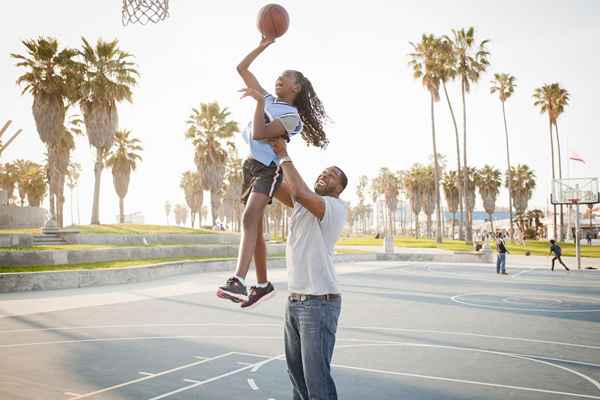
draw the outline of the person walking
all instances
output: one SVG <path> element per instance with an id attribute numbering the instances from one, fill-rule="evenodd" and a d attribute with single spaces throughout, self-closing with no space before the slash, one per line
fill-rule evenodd
<path id="1" fill-rule="evenodd" d="M 550 239 L 550 254 L 554 254 L 555 255 L 553 259 L 552 258 L 552 263 L 551 270 L 554 271 L 555 261 L 558 260 L 558 261 L 567 271 L 571 271 L 570 270 L 561 259 L 561 252 L 562 254 L 561 248 L 556 242 L 553 238 L 551 241 Z"/>
<path id="2" fill-rule="evenodd" d="M 586 238 L 588 246 L 592 246 L 592 234 L 588 232 L 586 235 Z"/>
<path id="3" fill-rule="evenodd" d="M 497 261 L 496 264 L 497 274 L 508 275 L 506 271 L 506 254 L 509 253 L 505 245 L 505 243 L 502 237 L 502 234 L 498 234 L 496 238 Z"/>
<path id="4" fill-rule="evenodd" d="M 341 300 L 333 260 L 335 244 L 340 237 L 347 218 L 347 205 L 338 197 L 347 186 L 348 180 L 341 168 L 333 166 L 325 169 L 318 177 L 314 185 L 314 191 L 309 189 L 299 174 L 287 152 L 285 139 L 269 140 L 279 160 L 278 165 L 284 172 L 284 181 L 274 197 L 292 210 L 289 220 L 289 231 L 286 250 L 289 295 L 286 307 L 284 330 L 284 340 L 287 369 L 293 388 L 293 400 L 338 400 L 336 386 L 331 373 L 331 362 L 336 339 L 337 324 L 341 311 Z"/>

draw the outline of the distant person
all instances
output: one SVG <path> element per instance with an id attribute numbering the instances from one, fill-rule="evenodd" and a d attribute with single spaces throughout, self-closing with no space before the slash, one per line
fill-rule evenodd
<path id="1" fill-rule="evenodd" d="M 496 239 L 497 261 L 496 265 L 497 269 L 497 274 L 508 275 L 506 271 L 506 254 L 509 253 L 505 245 L 505 243 L 502 237 L 502 234 L 498 234 Z"/>
<path id="2" fill-rule="evenodd" d="M 588 246 L 592 246 L 592 237 L 591 233 L 587 233 L 586 237 L 588 245 Z"/>
<path id="3" fill-rule="evenodd" d="M 558 260 L 561 265 L 568 271 L 570 271 L 569 269 L 564 263 L 561 258 L 561 252 L 562 254 L 561 248 L 556 242 L 554 239 L 550 240 L 550 254 L 554 254 L 556 256 L 552 259 L 552 263 L 551 270 L 554 271 L 555 261 Z"/>

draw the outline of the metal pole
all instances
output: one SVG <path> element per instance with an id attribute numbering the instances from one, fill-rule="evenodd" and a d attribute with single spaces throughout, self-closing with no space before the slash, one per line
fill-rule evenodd
<path id="1" fill-rule="evenodd" d="M 579 209 L 579 203 L 576 203 L 576 224 L 575 231 L 576 249 L 577 265 L 577 269 L 581 269 L 581 262 L 580 243 L 580 231 L 579 216 L 580 218 Z"/>

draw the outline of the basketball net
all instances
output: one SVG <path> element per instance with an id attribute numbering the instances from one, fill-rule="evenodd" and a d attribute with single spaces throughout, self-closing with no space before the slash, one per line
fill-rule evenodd
<path id="1" fill-rule="evenodd" d="M 157 23 L 165 19 L 169 16 L 168 7 L 168 0 L 123 0 L 122 15 L 122 22 L 124 27 L 130 23 L 134 24 L 138 23 L 145 26 L 148 22 Z"/>

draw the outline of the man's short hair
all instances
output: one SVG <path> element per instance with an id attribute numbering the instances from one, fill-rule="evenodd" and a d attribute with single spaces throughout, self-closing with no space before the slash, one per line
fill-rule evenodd
<path id="1" fill-rule="evenodd" d="M 346 175 L 342 169 L 336 166 L 335 167 L 340 173 L 341 181 L 342 191 L 345 190 L 346 187 L 348 183 L 348 179 Z"/>

